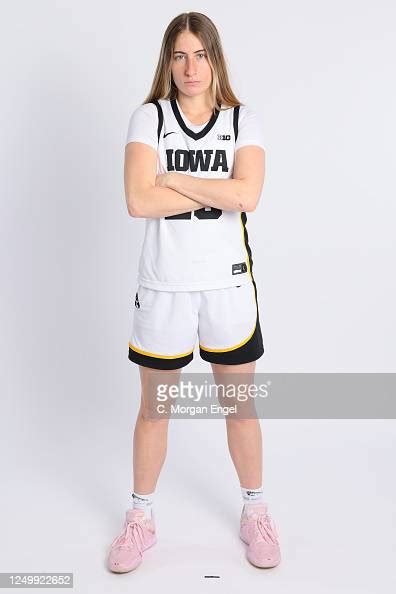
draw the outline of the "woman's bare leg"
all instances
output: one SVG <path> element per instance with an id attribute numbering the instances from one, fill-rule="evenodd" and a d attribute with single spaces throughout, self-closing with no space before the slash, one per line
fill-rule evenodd
<path id="1" fill-rule="evenodd" d="M 241 487 L 254 489 L 262 486 L 262 436 L 260 424 L 258 418 L 241 419 L 230 417 L 226 417 L 227 440 L 231 457 L 238 475 Z M 254 361 L 249 363 L 240 365 L 228 365 L 212 364 L 213 373 L 221 380 L 221 374 L 238 373 L 252 374 L 252 382 L 256 363 Z"/>
<path id="2" fill-rule="evenodd" d="M 141 403 L 136 422 L 133 438 L 133 491 L 142 494 L 148 494 L 154 492 L 160 472 L 166 457 L 168 426 L 169 422 L 168 419 L 160 419 L 150 418 L 149 411 L 149 403 L 153 401 L 153 395 L 149 393 L 149 387 L 148 382 L 149 374 L 158 373 L 180 374 L 181 369 L 166 371 L 139 366 L 141 382 Z M 177 380 L 173 376 L 172 381 Z"/>

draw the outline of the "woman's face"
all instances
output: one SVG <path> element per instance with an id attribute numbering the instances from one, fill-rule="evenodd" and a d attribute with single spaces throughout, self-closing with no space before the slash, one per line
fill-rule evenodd
<path id="1" fill-rule="evenodd" d="M 202 42 L 194 35 L 189 31 L 184 31 L 177 36 L 172 59 L 172 73 L 174 82 L 179 91 L 189 96 L 195 96 L 206 92 L 210 87 L 212 80 L 212 71 L 208 61 L 206 51 L 203 47 Z"/>

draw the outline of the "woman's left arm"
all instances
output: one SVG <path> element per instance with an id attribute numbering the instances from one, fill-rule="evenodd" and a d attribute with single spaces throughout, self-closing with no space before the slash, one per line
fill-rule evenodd
<path id="1" fill-rule="evenodd" d="M 156 180 L 156 185 L 170 188 L 209 207 L 214 207 L 226 211 L 253 211 L 256 207 L 263 187 L 265 172 L 265 150 L 257 145 L 242 146 L 236 151 L 232 178 L 226 179 L 213 179 L 201 178 L 187 174 L 176 172 L 169 172 L 157 175 Z"/>

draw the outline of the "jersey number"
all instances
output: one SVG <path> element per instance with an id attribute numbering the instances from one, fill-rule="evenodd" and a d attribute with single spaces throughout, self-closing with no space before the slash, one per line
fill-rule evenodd
<path id="1" fill-rule="evenodd" d="M 194 216 L 201 220 L 202 219 L 218 219 L 222 214 L 222 210 L 217 208 L 211 207 L 204 207 L 194 211 Z M 165 219 L 191 219 L 191 211 L 179 214 L 170 216 L 166 216 Z"/>

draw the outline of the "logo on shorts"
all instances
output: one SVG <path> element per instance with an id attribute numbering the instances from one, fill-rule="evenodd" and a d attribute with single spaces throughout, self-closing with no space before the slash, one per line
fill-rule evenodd
<path id="1" fill-rule="evenodd" d="M 138 297 L 138 293 L 136 291 L 135 302 L 135 306 L 136 308 L 140 308 L 140 305 Z"/>
<path id="2" fill-rule="evenodd" d="M 232 265 L 232 273 L 233 275 L 242 273 L 247 272 L 247 264 L 244 262 L 240 262 L 242 263 L 237 263 Z"/>

